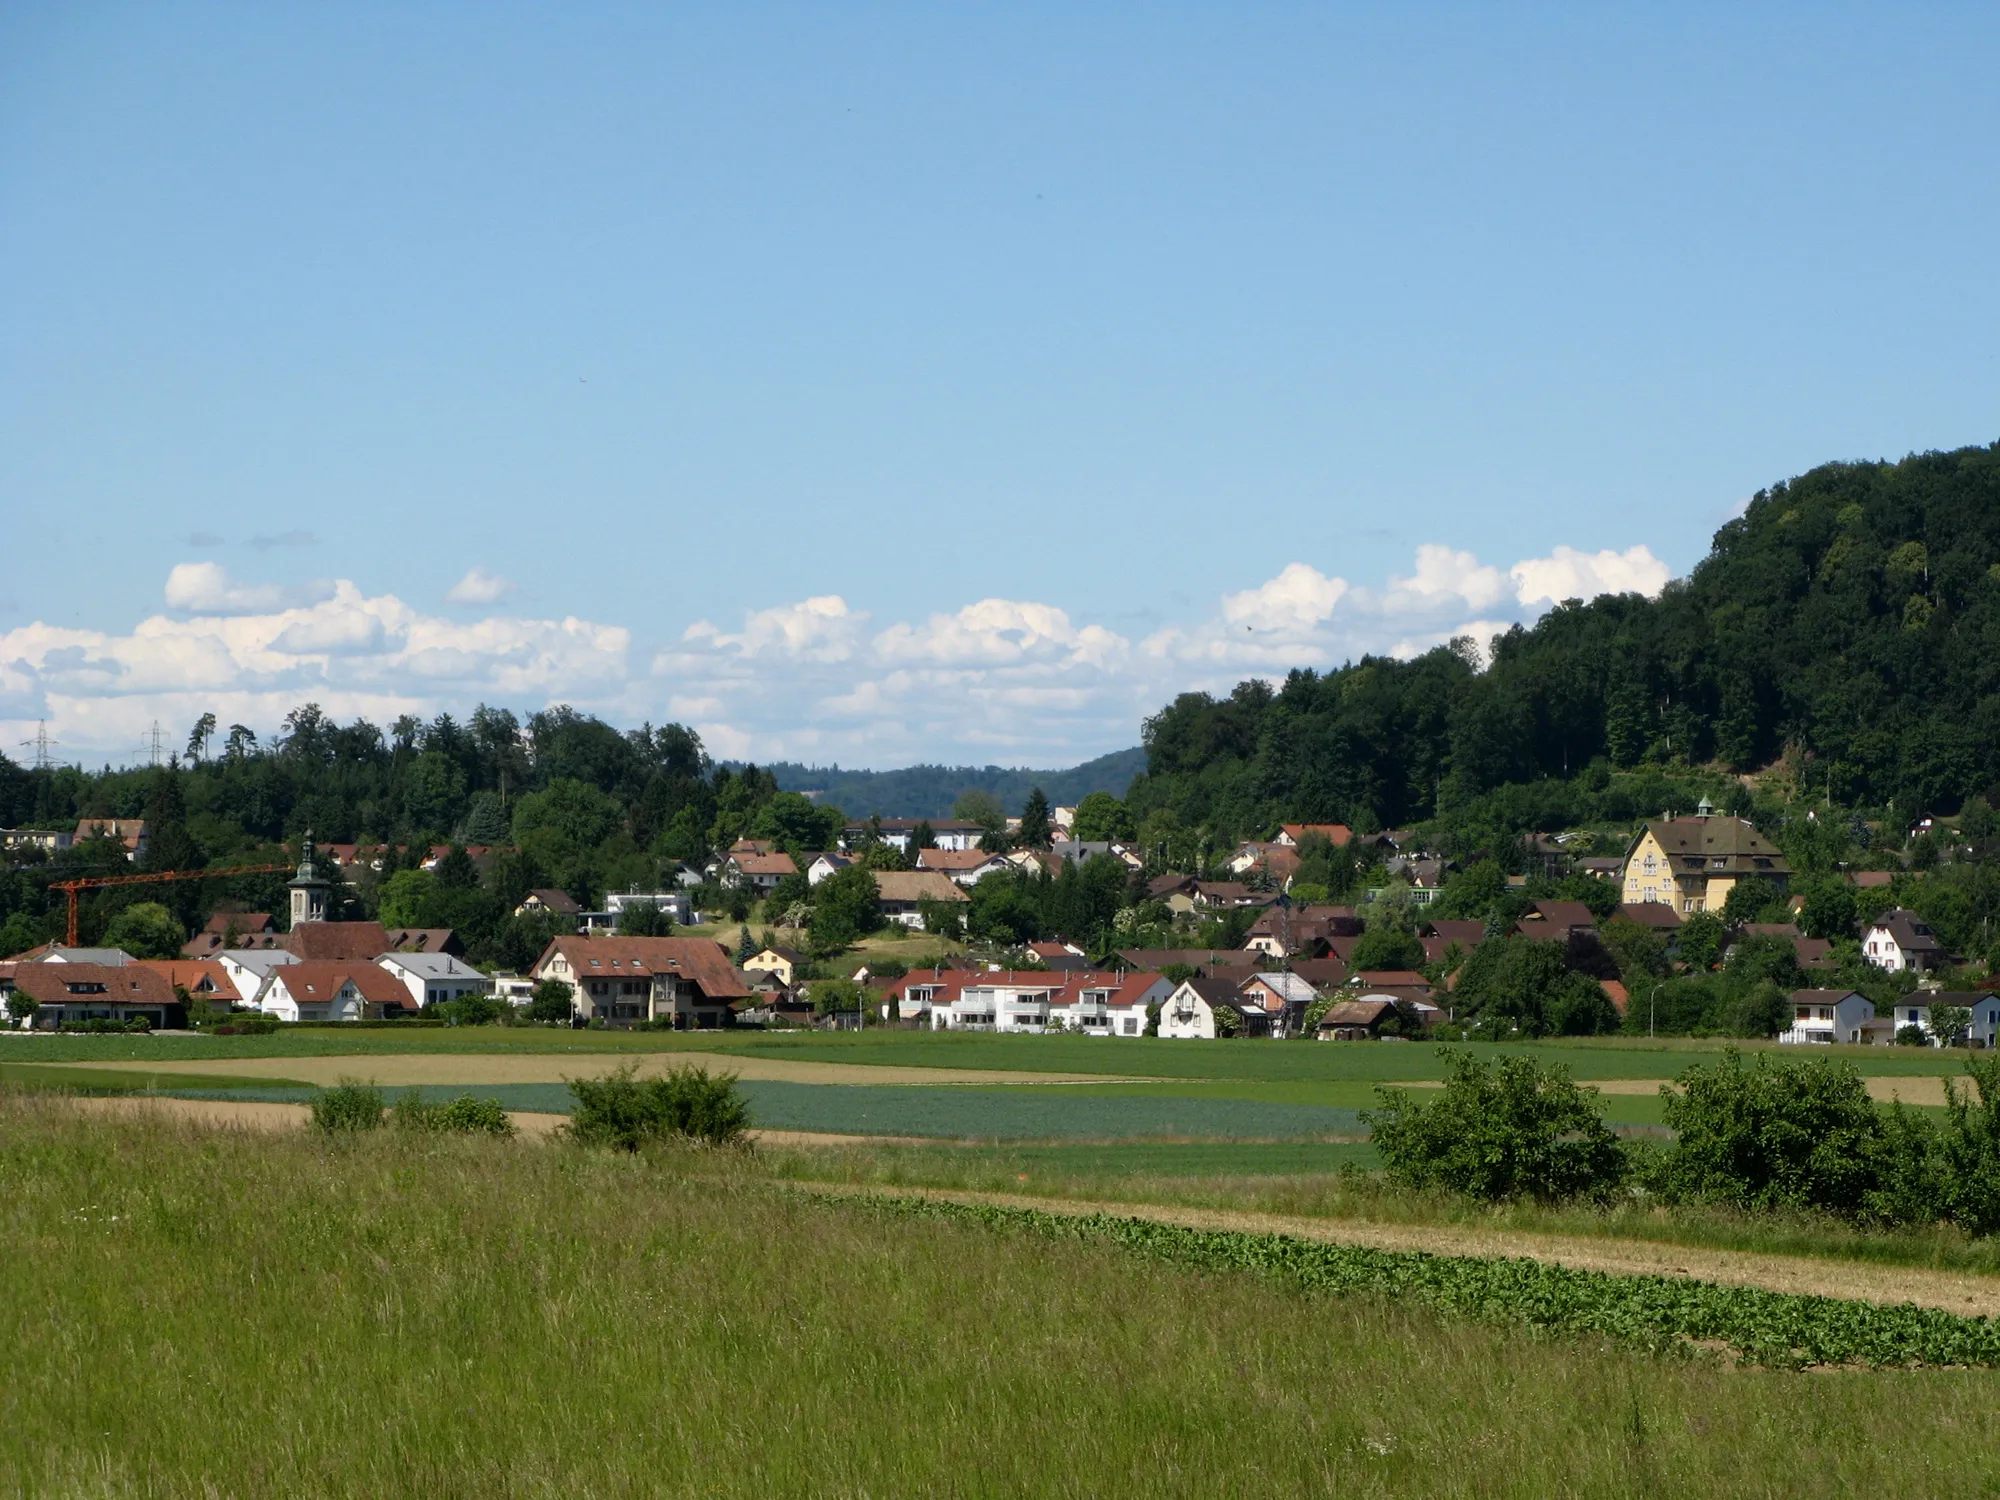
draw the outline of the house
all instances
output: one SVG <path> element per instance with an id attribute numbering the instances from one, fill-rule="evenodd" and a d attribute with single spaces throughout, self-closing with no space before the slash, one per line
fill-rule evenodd
<path id="1" fill-rule="evenodd" d="M 159 973 L 172 989 L 186 994 L 190 999 L 228 1006 L 238 1004 L 240 995 L 228 970 L 217 960 L 184 960 L 135 960 L 135 965 Z"/>
<path id="2" fill-rule="evenodd" d="M 304 960 L 275 968 L 258 998 L 256 1007 L 283 1021 L 332 1023 L 387 1018 L 395 1015 L 415 1013 L 421 1007 L 397 979 L 373 963 L 332 960 Z"/>
<path id="3" fill-rule="evenodd" d="M 843 831 L 841 841 L 843 849 L 850 850 L 863 846 L 873 837 L 906 853 L 919 825 L 927 822 L 936 847 L 943 849 L 964 850 L 978 848 L 986 830 L 979 824 L 953 819 L 884 818 L 871 821 L 850 822 Z"/>
<path id="4" fill-rule="evenodd" d="M 1081 865 L 1092 858 L 1105 857 L 1115 859 L 1128 869 L 1135 871 L 1143 867 L 1143 857 L 1126 844 L 1118 841 L 1090 841 L 1056 840 L 1047 852 L 1057 860 Z"/>
<path id="5" fill-rule="evenodd" d="M 1289 971 L 1320 991 L 1336 988 L 1346 983 L 1351 976 L 1350 967 L 1340 959 L 1331 957 L 1318 960 L 1294 960 L 1289 966 Z"/>
<path id="6" fill-rule="evenodd" d="M 381 956 L 377 965 L 407 990 L 416 1006 L 421 1007 L 440 1004 L 473 996 L 487 997 L 493 993 L 493 983 L 487 976 L 449 953 L 392 952 Z"/>
<path id="7" fill-rule="evenodd" d="M 119 967 L 133 964 L 138 961 L 122 949 L 100 947 L 94 948 L 72 947 L 52 944 L 36 951 L 40 962 L 55 964 L 67 963 Z"/>
<path id="8" fill-rule="evenodd" d="M 463 943 L 452 928 L 428 929 L 399 928 L 385 930 L 386 946 L 382 952 L 422 954 L 447 953 L 457 957 L 463 954 Z"/>
<path id="9" fill-rule="evenodd" d="M 649 892 L 627 891 L 608 893 L 605 897 L 606 913 L 614 926 L 626 910 L 642 908 L 662 912 L 670 921 L 685 926 L 693 919 L 691 901 L 684 891 L 659 891 Z"/>
<path id="10" fill-rule="evenodd" d="M 917 871 L 901 872 L 878 871 L 875 877 L 881 912 L 885 920 L 914 929 L 923 927 L 920 903 L 969 904 L 970 898 L 963 889 L 948 877 L 935 871 Z"/>
<path id="11" fill-rule="evenodd" d="M 147 822 L 143 819 L 87 818 L 78 822 L 72 838 L 73 845 L 91 839 L 110 839 L 122 844 L 126 849 L 128 859 L 136 860 L 144 855 L 148 846 Z"/>
<path id="12" fill-rule="evenodd" d="M 203 928 L 183 945 L 182 955 L 191 959 L 209 958 L 224 950 L 233 948 L 266 949 L 281 947 L 284 935 L 278 931 L 274 920 L 268 913 L 219 913 L 211 916 Z"/>
<path id="13" fill-rule="evenodd" d="M 1946 956 L 1931 927 L 1915 912 L 1899 908 L 1884 913 L 1862 928 L 1861 954 L 1872 964 L 1889 972 L 1915 971 L 1926 972 L 1939 966 Z"/>
<path id="14" fill-rule="evenodd" d="M 790 855 L 782 852 L 732 852 L 723 861 L 720 872 L 721 883 L 727 886 L 745 888 L 762 894 L 771 892 L 782 879 L 799 873 L 798 867 Z"/>
<path id="15" fill-rule="evenodd" d="M 900 1016 L 928 1015 L 931 1029 L 1012 1032 L 1076 1031 L 1088 1035 L 1139 1037 L 1145 1034 L 1149 1006 L 1160 1003 L 1173 988 L 1160 974 L 1093 971 L 934 971 L 908 975 L 890 987 Z"/>
<path id="16" fill-rule="evenodd" d="M 1188 1039 L 1215 1039 L 1218 1034 L 1215 1014 L 1226 1007 L 1241 1018 L 1243 1008 L 1238 1004 L 1236 983 L 1228 979 L 1196 977 L 1182 981 L 1162 1000 L 1157 1034 L 1163 1038 Z"/>
<path id="17" fill-rule="evenodd" d="M 1654 930 L 1671 944 L 1683 923 L 1682 915 L 1669 903 L 1662 901 L 1621 902 L 1613 914 L 1613 919 L 1629 921 Z"/>
<path id="18" fill-rule="evenodd" d="M 1309 835 L 1316 834 L 1325 838 L 1335 848 L 1345 848 L 1353 838 L 1352 829 L 1347 825 L 1335 823 L 1324 824 L 1285 823 L 1281 825 L 1274 842 L 1284 847 L 1295 848 Z"/>
<path id="19" fill-rule="evenodd" d="M 1264 971 L 1253 974 L 1238 987 L 1238 1000 L 1247 1008 L 1254 1008 L 1264 1013 L 1260 1032 L 1280 1039 L 1297 1034 L 1303 1024 L 1306 1011 L 1317 997 L 1312 985 L 1297 973 Z"/>
<path id="20" fill-rule="evenodd" d="M 1596 917 L 1585 903 L 1573 901 L 1536 900 L 1515 927 L 1517 935 L 1540 939 L 1570 941 L 1575 937 L 1594 934 L 1596 930 Z"/>
<path id="21" fill-rule="evenodd" d="M 1419 940 L 1423 947 L 1427 964 L 1444 963 L 1451 949 L 1456 948 L 1461 957 L 1470 955 L 1487 937 L 1483 922 L 1466 919 L 1438 919 L 1424 922 L 1419 928 Z"/>
<path id="22" fill-rule="evenodd" d="M 1792 944 L 1800 968 L 1808 970 L 1829 970 L 1835 967 L 1831 951 L 1831 941 L 1807 937 L 1793 923 L 1746 923 L 1737 932 L 1731 944 L 1746 937 L 1772 937 L 1781 939 Z"/>
<path id="23" fill-rule="evenodd" d="M 2000 996 L 1990 991 L 1943 991 L 1917 990 L 1898 998 L 1891 1008 L 1889 1019 L 1896 1030 L 1911 1025 L 1919 1026 L 1937 1046 L 1930 1019 L 1931 1008 L 1936 1005 L 1951 1005 L 1969 1011 L 1971 1019 L 1967 1040 L 1974 1046 L 1992 1048 L 2000 1038 Z"/>
<path id="24" fill-rule="evenodd" d="M 390 949 L 388 932 L 381 923 L 373 921 L 336 922 L 312 921 L 294 924 L 285 939 L 285 949 L 303 961 L 370 962 Z"/>
<path id="25" fill-rule="evenodd" d="M 581 913 L 581 905 L 565 891 L 548 888 L 538 888 L 531 891 L 515 909 L 514 916 L 524 916 L 537 913 L 573 918 Z"/>
<path id="26" fill-rule="evenodd" d="M 1398 997 L 1429 1001 L 1431 986 L 1421 973 L 1409 970 L 1364 970 L 1354 974 L 1349 981 L 1349 985 L 1358 985 L 1370 991 L 1394 992 Z"/>
<path id="27" fill-rule="evenodd" d="M 1425 856 L 1407 855 L 1394 855 L 1385 862 L 1385 873 L 1393 879 L 1401 879 L 1410 885 L 1410 902 L 1417 906 L 1428 906 L 1441 894 L 1446 876 L 1445 864 L 1441 859 Z"/>
<path id="28" fill-rule="evenodd" d="M 1379 1037 L 1385 1024 L 1401 1017 L 1395 1001 L 1385 998 L 1371 998 L 1356 1000 L 1342 1000 L 1329 1007 L 1320 1019 L 1315 1031 L 1315 1038 L 1322 1041 L 1370 1040 Z"/>
<path id="29" fill-rule="evenodd" d="M 1277 901 L 1276 893 L 1260 893 L 1239 882 L 1200 881 L 1195 885 L 1194 902 L 1197 907 L 1211 910 L 1267 906 Z"/>
<path id="30" fill-rule="evenodd" d="M 1170 911 L 1177 915 L 1191 911 L 1194 906 L 1194 889 L 1197 883 L 1194 877 L 1177 873 L 1167 873 L 1152 879 L 1147 886 L 1148 900 L 1165 902 Z"/>
<path id="31" fill-rule="evenodd" d="M 24 962 L 15 964 L 11 978 L 0 984 L 0 994 L 18 991 L 39 1003 L 32 1023 L 38 1029 L 57 1030 L 62 1025 L 100 1020 L 127 1023 L 141 1019 L 154 1029 L 178 1029 L 187 1026 L 186 1008 L 164 975 L 136 961 L 114 965 L 69 960 L 61 962 Z"/>
<path id="32" fill-rule="evenodd" d="M 806 869 L 809 886 L 816 886 L 824 880 L 853 863 L 851 858 L 843 854 L 831 852 L 817 854 L 811 857 Z"/>
<path id="33" fill-rule="evenodd" d="M 1794 992 L 1790 998 L 1794 1024 L 1777 1038 L 1783 1044 L 1829 1044 L 1835 1042 L 1857 1043 L 1864 1039 L 1864 1031 L 1875 1018 L 1874 1004 L 1855 991 L 1838 989 L 1807 989 Z"/>
<path id="34" fill-rule="evenodd" d="M 1263 867 L 1268 853 L 1287 847 L 1272 842 L 1246 841 L 1238 845 L 1226 861 L 1227 867 L 1232 874 L 1245 875 Z"/>
<path id="35" fill-rule="evenodd" d="M 1365 927 L 1351 907 L 1332 905 L 1310 905 L 1293 908 L 1286 902 L 1280 902 L 1259 916 L 1247 934 L 1244 946 L 1278 958 L 1301 954 L 1318 958 L 1326 952 L 1328 940 L 1335 936 L 1358 936 Z"/>
<path id="36" fill-rule="evenodd" d="M 1762 877 L 1782 894 L 1789 880 L 1789 865 L 1780 852 L 1747 820 L 1725 816 L 1717 817 L 1705 799 L 1695 817 L 1649 821 L 1629 846 L 1624 862 L 1623 901 L 1633 904 L 1655 902 L 1668 904 L 1684 915 L 1702 911 L 1720 911 L 1737 882 L 1752 876 Z"/>
<path id="37" fill-rule="evenodd" d="M 1172 967 L 1187 967 L 1201 974 L 1235 971 L 1249 972 L 1260 962 L 1262 955 L 1248 950 L 1187 950 L 1134 948 L 1118 951 L 1118 960 L 1130 969 L 1144 971 L 1157 971 Z"/>
<path id="38" fill-rule="evenodd" d="M 1615 857 L 1592 856 L 1575 860 L 1573 866 L 1576 871 L 1609 882 L 1617 882 L 1623 879 L 1624 861 Z"/>
<path id="39" fill-rule="evenodd" d="M 73 833 L 69 830 L 25 829 L 0 829 L 0 851 L 11 853 L 34 849 L 51 855 L 70 848 L 73 842 Z"/>
<path id="40" fill-rule="evenodd" d="M 1070 943 L 1058 941 L 1031 941 L 1026 946 L 1026 951 L 1043 966 L 1052 970 L 1088 970 L 1091 966 L 1083 950 Z"/>
<path id="41" fill-rule="evenodd" d="M 750 992 L 721 946 L 707 939 L 682 938 L 557 936 L 530 970 L 534 980 L 555 979 L 572 986 L 578 1016 L 615 1022 L 671 1020 L 675 1029 L 713 1028 L 734 1023 L 733 1002 L 749 998 Z"/>
<path id="42" fill-rule="evenodd" d="M 213 960 L 229 979 L 237 993 L 237 1000 L 244 1005 L 255 1005 L 271 974 L 277 968 L 299 962 L 298 957 L 286 949 L 260 950 L 224 950 Z"/>
<path id="43" fill-rule="evenodd" d="M 921 871 L 935 871 L 946 875 L 961 886 L 971 887 L 990 874 L 1006 872 L 1014 868 L 1005 858 L 980 849 L 956 850 L 926 848 L 916 851 L 916 868 Z"/>
<path id="44" fill-rule="evenodd" d="M 746 973 L 764 973 L 772 975 L 787 988 L 792 988 L 800 981 L 800 972 L 807 963 L 806 955 L 796 950 L 785 946 L 772 945 L 764 948 L 744 961 L 741 967 Z"/>

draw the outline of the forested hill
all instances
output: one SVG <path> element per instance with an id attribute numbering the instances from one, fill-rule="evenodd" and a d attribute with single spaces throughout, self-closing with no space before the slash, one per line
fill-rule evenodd
<path id="1" fill-rule="evenodd" d="M 1609 767 L 1717 765 L 1741 772 L 1788 757 L 1798 783 L 1843 804 L 1947 811 L 2000 782 L 2000 444 L 1883 463 L 1832 463 L 1756 495 L 1743 516 L 1719 529 L 1706 559 L 1654 601 L 1628 595 L 1566 605 L 1497 639 L 1487 671 L 1465 643 L 1405 662 L 1370 657 L 1330 673 L 1295 672 L 1279 691 L 1248 681 L 1225 700 L 1184 694 L 1145 725 L 1149 769 L 1129 794 L 1134 811 L 1241 835 L 1283 817 L 1390 826 L 1423 820 L 1498 787 Z"/>
<path id="2" fill-rule="evenodd" d="M 1010 811 L 1019 808 L 1038 785 L 1053 805 L 1073 805 L 1098 790 L 1122 798 L 1134 777 L 1146 767 L 1146 751 L 1136 747 L 1112 753 L 1068 769 L 1038 770 L 922 765 L 887 771 L 848 770 L 778 762 L 765 766 L 783 790 L 813 793 L 817 802 L 840 807 L 856 817 L 876 813 L 886 817 L 948 817 L 956 800 L 967 791 L 984 791 Z"/>

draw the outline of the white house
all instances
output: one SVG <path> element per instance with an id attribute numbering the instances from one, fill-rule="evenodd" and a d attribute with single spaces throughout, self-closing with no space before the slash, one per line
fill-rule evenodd
<path id="1" fill-rule="evenodd" d="M 374 1019 L 419 1008 L 399 982 L 376 964 L 311 960 L 274 968 L 259 998 L 258 1008 L 281 1020 L 295 1022 L 335 1022 Z"/>
<path id="2" fill-rule="evenodd" d="M 272 972 L 281 967 L 299 962 L 297 956 L 284 949 L 233 949 L 220 951 L 214 960 L 224 969 L 243 1003 L 256 1004 Z"/>
<path id="3" fill-rule="evenodd" d="M 484 974 L 451 955 L 439 953 L 389 953 L 378 960 L 378 965 L 407 990 L 417 1006 L 443 1003 L 474 995 L 485 996 L 492 993 L 492 981 Z"/>
<path id="4" fill-rule="evenodd" d="M 1916 913 L 1900 908 L 1883 913 L 1864 929 L 1861 946 L 1863 955 L 1870 963 L 1889 972 L 1924 971 L 1937 967 L 1944 959 L 1942 947 L 1931 928 Z"/>
<path id="5" fill-rule="evenodd" d="M 877 871 L 875 877 L 881 914 L 884 920 L 915 929 L 922 927 L 922 902 L 964 905 L 970 900 L 962 888 L 945 875 L 935 871 L 917 871 L 901 872 Z"/>
<path id="6" fill-rule="evenodd" d="M 1975 1045 L 1991 1048 L 2000 1034 L 2000 996 L 1985 991 L 1955 992 L 1919 990 L 1898 998 L 1890 1009 L 1890 1019 L 1895 1029 L 1913 1025 L 1920 1027 L 1936 1046 L 1930 1021 L 1931 1006 L 1940 1004 L 1956 1006 L 1966 1010 L 1972 1015 L 1968 1039 Z"/>
<path id="7" fill-rule="evenodd" d="M 1217 1036 L 1216 1011 L 1224 1007 L 1236 1009 L 1236 985 L 1227 979 L 1191 978 L 1176 986 L 1161 1004 L 1158 1035 L 1164 1038 L 1191 1039 L 1213 1039 Z"/>
<path id="8" fill-rule="evenodd" d="M 1859 1043 L 1865 1039 L 1863 1030 L 1876 1018 L 1873 1004 L 1857 992 L 1837 989 L 1796 990 L 1791 997 L 1794 1019 L 1792 1027 L 1778 1036 L 1781 1044 L 1804 1044 Z"/>
<path id="9" fill-rule="evenodd" d="M 610 892 L 604 898 L 607 912 L 615 922 L 628 907 L 649 907 L 662 911 L 676 924 L 687 925 L 692 921 L 691 901 L 684 891 L 633 892 Z"/>
<path id="10" fill-rule="evenodd" d="M 1136 1037 L 1145 1035 L 1149 1007 L 1164 1003 L 1173 990 L 1173 985 L 1157 972 L 1114 976 L 1076 976 L 1082 981 L 1068 992 L 1070 999 L 1058 1012 L 1064 1028 L 1086 1035 Z"/>
<path id="11" fill-rule="evenodd" d="M 927 848 L 916 852 L 916 868 L 920 871 L 933 871 L 944 874 L 960 886 L 971 887 L 990 874 L 1010 871 L 1014 867 L 1006 858 L 979 849 L 953 850 Z"/>
<path id="12" fill-rule="evenodd" d="M 953 819 L 883 818 L 874 823 L 858 822 L 848 824 L 842 834 L 843 847 L 852 849 L 866 842 L 873 830 L 882 842 L 906 853 L 919 824 L 928 822 L 935 846 L 942 849 L 962 851 L 978 847 L 985 833 L 982 825 Z"/>
<path id="13" fill-rule="evenodd" d="M 816 855 L 808 864 L 806 871 L 809 886 L 815 886 L 839 871 L 850 866 L 854 861 L 847 855 L 831 852 L 824 852 Z"/>

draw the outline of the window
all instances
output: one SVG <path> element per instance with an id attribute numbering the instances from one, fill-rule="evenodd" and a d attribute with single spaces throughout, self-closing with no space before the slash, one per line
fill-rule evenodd
<path id="1" fill-rule="evenodd" d="M 1643 867 L 1644 873 L 1650 875 L 1656 873 L 1656 860 L 1655 856 L 1649 853 L 1645 858 L 1643 862 Z"/>

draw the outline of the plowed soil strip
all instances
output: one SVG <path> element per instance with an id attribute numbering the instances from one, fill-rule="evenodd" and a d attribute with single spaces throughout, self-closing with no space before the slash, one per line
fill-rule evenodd
<path id="1" fill-rule="evenodd" d="M 1449 1226 L 1318 1219 L 1140 1203 L 1087 1201 L 985 1192 L 799 1181 L 794 1187 L 833 1196 L 922 1197 L 966 1204 L 989 1204 L 1077 1216 L 1100 1213 L 1200 1229 L 1272 1234 L 1386 1250 L 1488 1258 L 1520 1257 L 1577 1269 L 1615 1274 L 1682 1277 L 1706 1282 L 1891 1305 L 1911 1303 L 1969 1316 L 2000 1316 L 2000 1278 L 1908 1267 L 1678 1246 L 1647 1241 L 1547 1235 Z"/>

